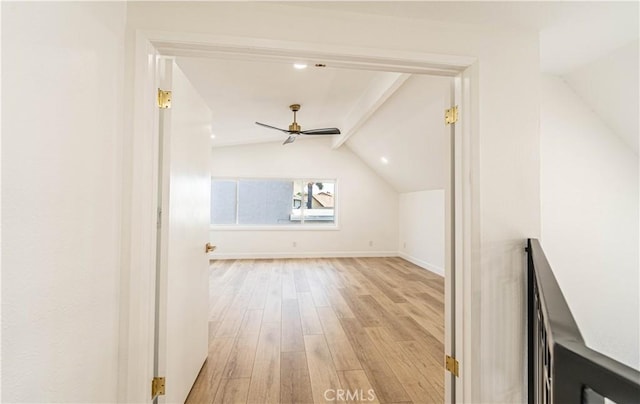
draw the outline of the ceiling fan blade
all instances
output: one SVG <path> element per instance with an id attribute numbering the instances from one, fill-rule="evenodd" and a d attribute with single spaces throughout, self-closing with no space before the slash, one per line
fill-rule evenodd
<path id="1" fill-rule="evenodd" d="M 336 135 L 341 134 L 340 130 L 337 128 L 323 128 L 321 129 L 316 129 L 301 131 L 300 134 L 309 135 Z"/>
<path id="2" fill-rule="evenodd" d="M 295 136 L 290 135 L 284 142 L 283 145 L 285 145 L 291 143 L 295 141 Z"/>
<path id="3" fill-rule="evenodd" d="M 281 131 L 285 133 L 290 133 L 290 131 L 283 129 L 268 125 L 259 122 L 255 122 L 257 125 Z"/>

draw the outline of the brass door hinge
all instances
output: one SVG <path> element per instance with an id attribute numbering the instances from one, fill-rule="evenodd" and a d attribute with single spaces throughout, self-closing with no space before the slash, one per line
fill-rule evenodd
<path id="1" fill-rule="evenodd" d="M 456 376 L 457 378 L 459 375 L 459 364 L 457 360 L 453 357 L 446 355 L 445 358 L 445 366 L 446 370 L 450 372 Z"/>
<path id="2" fill-rule="evenodd" d="M 171 100 L 172 92 L 170 91 L 165 91 L 161 89 L 158 89 L 158 93 L 157 97 L 158 107 L 161 109 L 167 109 L 171 107 Z"/>
<path id="3" fill-rule="evenodd" d="M 165 378 L 163 377 L 154 377 L 152 381 L 152 399 L 160 395 L 165 395 Z"/>
<path id="4" fill-rule="evenodd" d="M 457 122 L 458 120 L 458 106 L 454 106 L 449 109 L 445 110 L 445 124 L 449 125 Z"/>

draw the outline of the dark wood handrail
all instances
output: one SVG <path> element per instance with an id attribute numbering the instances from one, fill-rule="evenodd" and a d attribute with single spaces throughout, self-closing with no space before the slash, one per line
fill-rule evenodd
<path id="1" fill-rule="evenodd" d="M 536 285 L 539 292 L 540 303 L 543 309 L 546 314 L 545 318 L 547 327 L 551 331 L 550 335 L 552 341 L 576 341 L 584 343 L 583 338 L 550 266 L 539 242 L 537 239 L 529 240 L 533 261 Z M 548 309 L 553 307 L 553 311 Z"/>
<path id="2" fill-rule="evenodd" d="M 603 402 L 605 397 L 613 400 L 617 403 L 640 403 L 640 372 L 587 347 L 540 244 L 537 239 L 529 239 L 527 243 L 528 261 L 527 269 L 528 289 L 527 297 L 528 305 L 528 404 L 546 403 L 577 404 Z"/>

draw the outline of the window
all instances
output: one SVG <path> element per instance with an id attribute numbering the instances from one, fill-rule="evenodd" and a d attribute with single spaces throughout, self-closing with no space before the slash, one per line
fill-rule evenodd
<path id="1" fill-rule="evenodd" d="M 335 225 L 336 180 L 302 179 L 212 179 L 211 194 L 211 225 L 265 226 L 277 226 L 284 225 L 297 226 L 320 225 Z"/>

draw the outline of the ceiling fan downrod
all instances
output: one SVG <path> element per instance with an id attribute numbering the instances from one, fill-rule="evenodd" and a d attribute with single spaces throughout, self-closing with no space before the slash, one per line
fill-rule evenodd
<path id="1" fill-rule="evenodd" d="M 301 109 L 300 108 L 300 104 L 294 104 L 290 105 L 291 112 L 292 111 L 293 111 L 294 117 L 293 123 L 289 125 L 289 131 L 294 132 L 300 132 L 301 130 L 301 126 L 297 123 L 296 118 L 296 112 Z"/>

